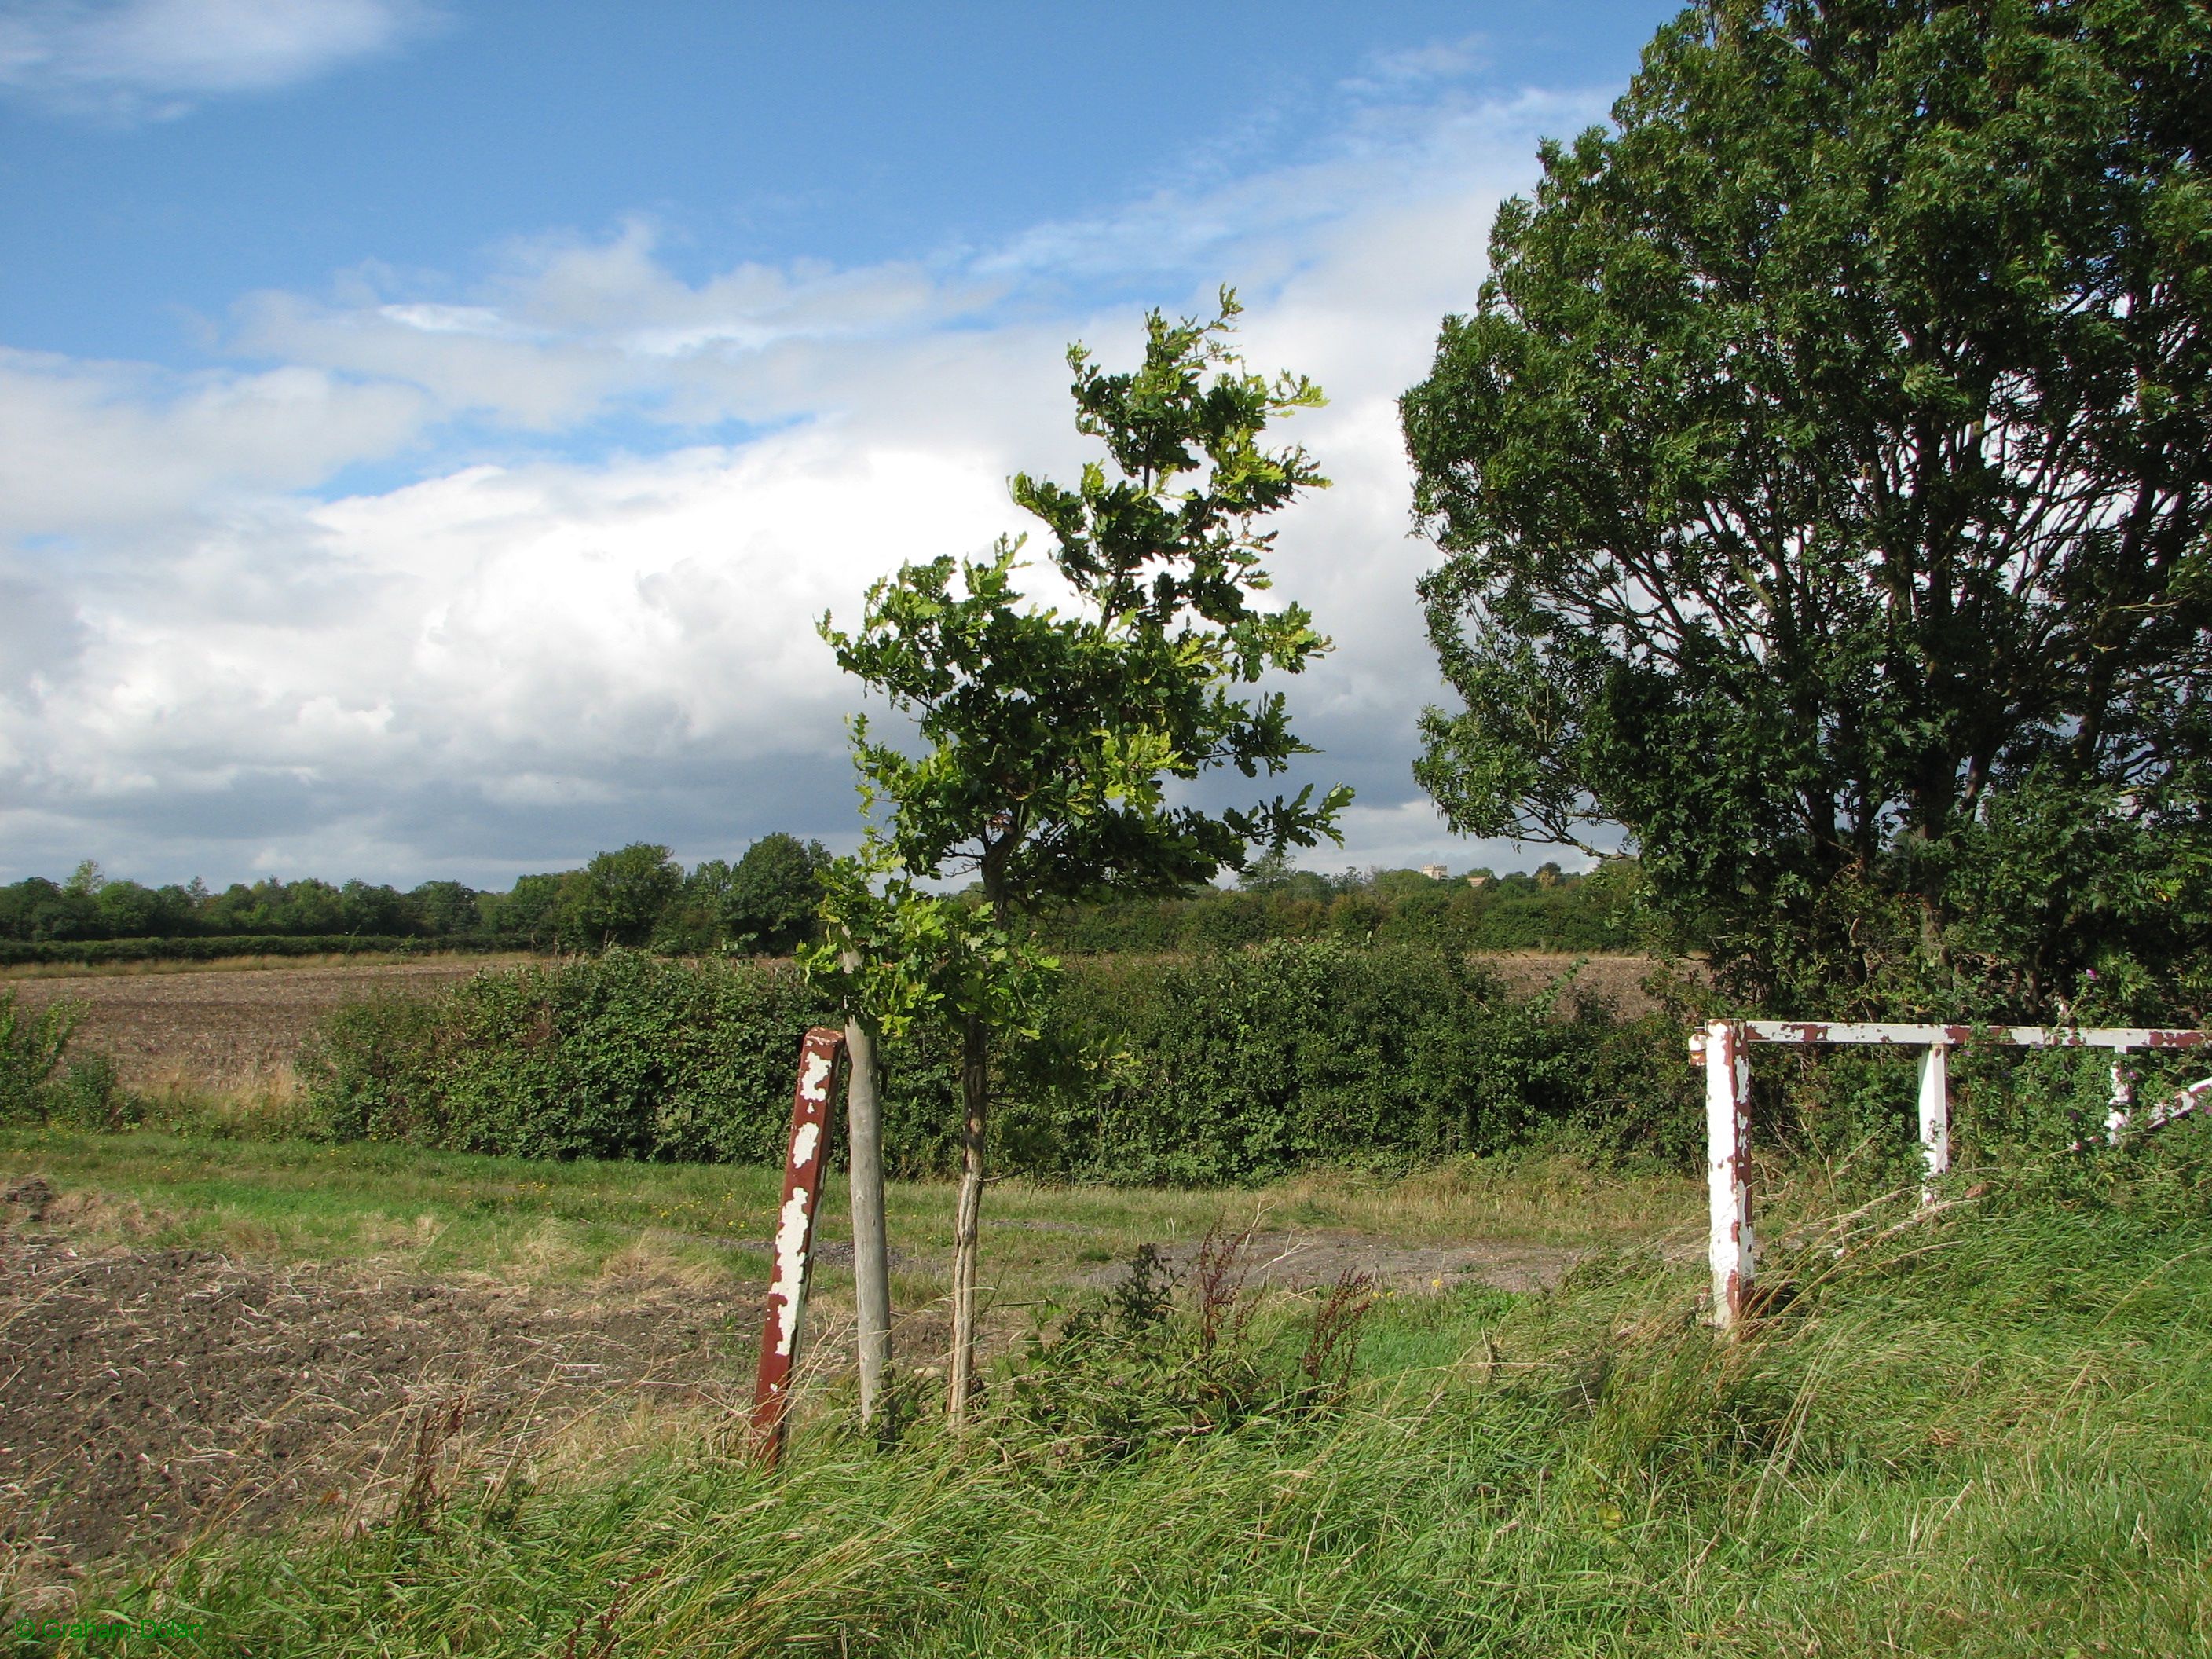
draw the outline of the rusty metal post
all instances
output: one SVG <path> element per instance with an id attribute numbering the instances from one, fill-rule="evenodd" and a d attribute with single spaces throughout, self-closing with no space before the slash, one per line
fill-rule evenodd
<path id="1" fill-rule="evenodd" d="M 1948 1046 L 1938 1042 L 1922 1049 L 1918 1076 L 1918 1122 L 1925 1176 L 1922 1190 L 1922 1203 L 1935 1203 L 1937 1194 L 1935 1182 L 1950 1168 L 1950 1118 L 1948 1079 Z"/>
<path id="2" fill-rule="evenodd" d="M 1692 1045 L 1693 1057 L 1702 1058 L 1705 1072 L 1708 1140 L 1709 1257 L 1712 1279 L 1711 1315 L 1715 1326 L 1725 1331 L 1743 1316 L 1754 1272 L 1754 1250 L 1747 1177 L 1749 1066 L 1741 1024 L 1718 1020 L 1709 1024 Z"/>
<path id="3" fill-rule="evenodd" d="M 790 1141 L 777 1226 L 773 1243 L 773 1270 L 767 1303 L 752 1419 L 757 1454 L 770 1468 L 779 1461 L 785 1440 L 789 1381 L 797 1357 L 799 1330 L 811 1273 L 813 1241 L 829 1126 L 829 1109 L 847 1042 L 842 1032 L 819 1027 L 808 1030 L 803 1041 L 793 1103 Z"/>

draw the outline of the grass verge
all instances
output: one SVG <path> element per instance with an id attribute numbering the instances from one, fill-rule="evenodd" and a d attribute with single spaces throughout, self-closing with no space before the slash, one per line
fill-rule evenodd
<path id="1" fill-rule="evenodd" d="M 780 1476 L 763 1474 L 711 1436 L 655 1446 L 586 1480 L 469 1487 L 441 1510 L 349 1538 L 302 1530 L 271 1541 L 214 1543 L 100 1593 L 100 1609 L 196 1620 L 201 1652 L 314 1656 L 364 1653 L 1055 1655 L 2191 1654 L 2212 1648 L 2212 1237 L 2201 1158 L 2148 1182 L 2008 1185 L 1916 1222 L 1907 1196 L 1767 1265 L 1774 1311 L 1737 1340 L 1697 1322 L 1698 1268 L 1631 1249 L 1595 1255 L 1548 1295 L 1469 1290 L 1381 1304 L 1363 1334 L 1350 1392 L 1220 1422 L 1171 1413 L 1109 1456 L 1038 1427 L 1003 1380 L 975 1433 L 953 1441 L 923 1421 L 889 1451 L 814 1421 Z M 1138 1205 L 1155 1225 L 1191 1195 L 1078 1195 L 1090 1249 Z M 492 1160 L 429 1160 L 377 1177 L 463 1186 L 493 1176 Z M 1055 1194 L 994 1194 L 1002 1221 Z M 576 1168 L 572 1199 L 612 1176 L 660 1174 Z"/>

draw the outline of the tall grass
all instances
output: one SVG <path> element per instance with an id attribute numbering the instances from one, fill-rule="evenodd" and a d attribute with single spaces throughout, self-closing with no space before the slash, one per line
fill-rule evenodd
<path id="1" fill-rule="evenodd" d="M 1595 1260 L 1544 1297 L 1477 1291 L 1384 1304 L 1364 1336 L 1359 1380 L 1333 1408 L 1290 1403 L 1213 1426 L 1188 1417 L 1112 1457 L 1070 1453 L 1017 1407 L 1021 1391 L 1003 1376 L 981 1429 L 960 1440 L 920 1428 L 885 1451 L 817 1416 L 776 1477 L 705 1441 L 580 1485 L 489 1488 L 410 1527 L 201 1549 L 119 1594 L 123 1606 L 202 1620 L 204 1651 L 308 1656 L 367 1653 L 1076 1655 L 2181 1654 L 2212 1648 L 2212 1185 L 2204 1134 L 2191 1128 L 2089 1194 L 2027 1176 L 1917 1223 L 1902 1199 L 1769 1264 L 1777 1311 L 1733 1341 L 1698 1322 L 1695 1272 L 1628 1253 Z"/>

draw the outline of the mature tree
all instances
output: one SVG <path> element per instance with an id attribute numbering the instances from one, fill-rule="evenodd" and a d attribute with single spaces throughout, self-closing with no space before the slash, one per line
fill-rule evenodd
<path id="1" fill-rule="evenodd" d="M 1450 556 L 1423 582 L 1431 637 L 1465 710 L 1429 712 L 1418 775 L 1462 831 L 1603 845 L 1608 823 L 1626 827 L 1662 913 L 1709 940 L 1746 991 L 1812 1012 L 1861 1005 L 2032 1012 L 2124 955 L 2186 1005 L 2185 964 L 2204 959 L 2208 930 L 2208 514 L 2212 514 L 2212 13 L 2182 0 L 1772 0 L 1698 4 L 1658 34 L 1607 130 L 1545 148 L 1536 196 L 1501 208 L 1476 311 L 1446 320 L 1432 374 L 1402 404 L 1422 522 Z"/>
<path id="2" fill-rule="evenodd" d="M 751 843 L 732 872 L 723 909 L 724 926 L 734 945 L 764 954 L 785 957 L 813 935 L 823 895 L 822 877 L 830 856 L 819 841 L 803 841 L 787 833 L 774 832 Z"/>
<path id="3" fill-rule="evenodd" d="M 1073 488 L 1017 475 L 1012 498 L 1048 527 L 1053 569 L 1069 601 L 1053 609 L 1028 605 L 1016 586 L 1019 542 L 1002 541 L 988 559 L 910 564 L 871 589 L 860 629 L 849 635 L 823 623 L 841 665 L 917 720 L 921 752 L 873 738 L 864 718 L 854 720 L 854 755 L 870 799 L 889 803 L 889 820 L 871 827 L 872 860 L 909 880 L 973 873 L 982 899 L 979 910 L 927 899 L 907 884 L 874 939 L 922 958 L 962 1032 L 964 1123 L 955 1250 L 952 1413 L 963 1413 L 973 1376 L 976 1256 L 994 1024 L 1020 1023 L 1044 963 L 1013 936 L 1013 917 L 1045 905 L 1118 893 L 1167 891 L 1246 866 L 1251 850 L 1314 844 L 1349 795 L 1342 789 L 1217 813 L 1169 800 L 1170 786 L 1220 768 L 1275 775 L 1307 748 L 1292 736 L 1282 694 L 1246 690 L 1266 672 L 1297 672 L 1328 647 L 1301 606 L 1255 607 L 1273 534 L 1255 523 L 1323 481 L 1303 449 L 1261 447 L 1268 422 L 1322 400 L 1308 380 L 1249 374 L 1226 343 L 1237 302 L 1225 289 L 1217 319 L 1172 323 L 1152 313 L 1141 368 L 1110 374 L 1071 348 L 1077 428 L 1105 447 Z M 848 869 L 831 891 L 831 919 L 858 933 L 867 899 Z"/>
<path id="4" fill-rule="evenodd" d="M 616 851 L 599 853 L 571 883 L 563 883 L 563 940 L 586 946 L 644 944 L 650 937 L 658 921 L 681 890 L 685 874 L 665 845 L 635 842 Z"/>
<path id="5" fill-rule="evenodd" d="M 483 896 L 465 884 L 449 880 L 431 880 L 419 884 L 408 895 L 425 931 L 434 937 L 453 937 L 473 933 L 480 927 L 479 899 Z"/>

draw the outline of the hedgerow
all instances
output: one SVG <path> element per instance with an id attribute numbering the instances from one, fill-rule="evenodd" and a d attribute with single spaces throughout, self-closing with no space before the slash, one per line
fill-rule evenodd
<path id="1" fill-rule="evenodd" d="M 1456 1153 L 1498 1152 L 1554 1135 L 1677 1158 L 1694 1143 L 1694 1096 L 1676 1032 L 1585 1005 L 1564 1012 L 1551 996 L 1517 1000 L 1455 954 L 1418 946 L 1359 948 L 1333 942 L 1278 942 L 1252 951 L 1183 958 L 1101 957 L 1073 961 L 1050 1020 L 1056 1064 L 1002 1066 L 997 1168 L 1055 1179 L 1211 1184 L 1260 1182 L 1316 1163 L 1400 1169 Z M 810 1024 L 837 1023 L 837 1012 L 787 965 L 732 961 L 679 962 L 622 951 L 483 973 L 425 1001 L 364 1001 L 326 1018 L 301 1059 L 309 1098 L 329 1133 L 511 1155 L 770 1162 L 781 1155 L 798 1044 Z M 951 1037 L 923 1025 L 886 1048 L 886 1139 L 895 1174 L 941 1174 L 956 1158 L 957 1052 Z"/>

